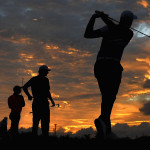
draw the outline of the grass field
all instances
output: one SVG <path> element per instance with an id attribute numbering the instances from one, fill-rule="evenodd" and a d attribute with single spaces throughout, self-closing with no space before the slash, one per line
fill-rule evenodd
<path id="1" fill-rule="evenodd" d="M 47 138 L 41 137 L 43 136 L 33 137 L 30 132 L 26 133 L 22 133 L 19 135 L 15 137 L 6 137 L 0 140 L 0 145 L 5 147 L 6 148 L 15 148 L 20 149 L 25 148 L 23 149 L 29 148 L 27 149 L 34 148 L 39 148 L 46 149 L 65 148 L 70 148 L 68 149 L 77 148 L 81 148 L 81 147 L 85 149 L 88 148 L 92 148 L 101 149 L 102 147 L 107 148 L 120 148 L 118 149 L 136 147 L 148 148 L 150 145 L 150 137 L 142 137 L 132 140 L 134 139 L 127 138 L 123 138 L 115 140 L 108 140 L 102 141 L 96 138 L 90 138 L 87 136 L 85 136 L 81 138 L 77 138 L 75 137 L 73 138 L 69 136 L 64 136 L 58 137 L 54 136 L 50 136 Z"/>

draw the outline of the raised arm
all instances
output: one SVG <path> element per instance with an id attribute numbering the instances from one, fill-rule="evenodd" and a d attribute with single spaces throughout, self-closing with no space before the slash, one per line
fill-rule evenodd
<path id="1" fill-rule="evenodd" d="M 108 15 L 103 13 L 104 12 L 101 12 L 93 14 L 89 21 L 89 23 L 87 25 L 84 35 L 85 38 L 94 38 L 103 37 L 104 35 L 101 29 L 94 30 L 94 26 L 96 18 L 100 18 L 104 21 L 106 25 L 111 26 L 115 24 L 109 19 L 108 20 Z"/>
<path id="2" fill-rule="evenodd" d="M 96 38 L 101 37 L 101 31 L 99 30 L 94 30 L 94 26 L 96 18 L 99 18 L 99 15 L 95 14 L 93 14 L 88 23 L 85 31 L 84 36 L 86 38 Z"/>

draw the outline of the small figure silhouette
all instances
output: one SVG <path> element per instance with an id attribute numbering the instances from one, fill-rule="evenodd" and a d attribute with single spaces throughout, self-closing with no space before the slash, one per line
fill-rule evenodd
<path id="1" fill-rule="evenodd" d="M 94 73 L 98 83 L 102 97 L 101 109 L 101 113 L 99 117 L 94 121 L 97 129 L 97 134 L 100 138 L 104 139 L 107 136 L 111 134 L 111 124 L 110 117 L 113 105 L 116 99 L 116 97 L 121 81 L 123 68 L 120 63 L 123 52 L 125 47 L 126 47 L 133 36 L 133 32 L 130 28 L 134 19 L 136 19 L 136 16 L 130 11 L 123 11 L 120 18 L 120 22 L 118 25 L 116 24 L 108 18 L 108 15 L 103 12 L 100 12 L 93 14 L 88 24 L 87 25 L 86 30 L 84 36 L 86 38 L 96 38 L 103 37 L 99 53 L 98 53 L 96 62 L 94 66 Z M 104 22 L 106 25 L 100 29 L 94 30 L 94 26 L 96 18 L 101 18 Z"/>
<path id="2" fill-rule="evenodd" d="M 20 119 L 20 115 L 22 110 L 22 106 L 23 107 L 25 106 L 25 102 L 23 96 L 18 94 L 22 93 L 21 92 L 21 87 L 19 86 L 15 86 L 13 89 L 14 92 L 13 95 L 11 95 L 8 99 L 8 105 L 11 110 L 11 112 L 9 116 L 9 117 L 11 121 L 11 126 L 9 132 L 9 134 L 15 136 L 13 135 L 18 135 L 18 128 Z"/>
<path id="3" fill-rule="evenodd" d="M 4 117 L 2 121 L 0 121 L 0 137 L 5 137 L 7 134 L 7 119 L 9 118 L 5 117 Z"/>
<path id="4" fill-rule="evenodd" d="M 41 120 L 42 135 L 46 137 L 49 135 L 49 131 L 50 115 L 50 110 L 49 105 L 48 98 L 50 99 L 53 105 L 51 106 L 55 106 L 55 104 L 51 96 L 50 90 L 50 86 L 48 78 L 46 77 L 50 70 L 46 65 L 44 65 L 39 68 L 39 75 L 31 78 L 23 87 L 24 91 L 28 97 L 29 100 L 32 100 L 32 97 L 28 90 L 29 87 L 31 87 L 33 98 L 32 108 L 33 114 L 33 126 L 32 131 L 33 135 L 37 136 L 37 134 L 39 122 Z"/>

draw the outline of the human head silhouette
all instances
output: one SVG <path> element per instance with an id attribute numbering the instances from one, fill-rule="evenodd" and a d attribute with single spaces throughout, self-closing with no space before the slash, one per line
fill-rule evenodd
<path id="1" fill-rule="evenodd" d="M 14 94 L 16 94 L 17 95 L 21 93 L 21 87 L 20 86 L 16 86 L 13 88 Z"/>
<path id="2" fill-rule="evenodd" d="M 43 65 L 39 67 L 39 75 L 42 76 L 47 76 L 47 74 L 50 73 L 48 72 L 52 70 L 50 69 L 45 65 Z"/>
<path id="3" fill-rule="evenodd" d="M 118 23 L 122 26 L 124 26 L 130 28 L 134 19 L 137 19 L 137 15 L 136 17 L 131 11 L 127 10 L 125 11 L 123 11 L 120 17 L 120 23 Z"/>

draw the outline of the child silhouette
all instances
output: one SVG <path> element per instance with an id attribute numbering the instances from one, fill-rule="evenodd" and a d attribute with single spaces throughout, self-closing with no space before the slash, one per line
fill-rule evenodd
<path id="1" fill-rule="evenodd" d="M 15 86 L 13 89 L 14 92 L 13 95 L 11 95 L 8 99 L 8 105 L 11 110 L 11 112 L 9 116 L 9 117 L 11 121 L 11 126 L 9 132 L 12 135 L 17 135 L 18 133 L 18 128 L 20 119 L 20 115 L 22 110 L 22 106 L 23 107 L 25 106 L 25 102 L 23 97 L 24 96 L 20 95 L 21 91 L 21 87 L 19 86 Z"/>

